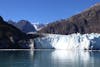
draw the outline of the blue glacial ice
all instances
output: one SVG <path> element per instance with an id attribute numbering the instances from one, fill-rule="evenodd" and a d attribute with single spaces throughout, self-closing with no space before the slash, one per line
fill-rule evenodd
<path id="1" fill-rule="evenodd" d="M 77 33 L 77 34 L 64 35 L 52 34 L 45 34 L 45 37 L 37 38 L 34 40 L 34 44 L 35 42 L 34 47 L 37 49 L 63 49 L 71 50 L 75 49 L 73 50 L 77 49 L 84 50 L 84 49 L 89 50 L 100 50 L 100 34 L 96 33 L 86 34 L 81 34 Z"/>

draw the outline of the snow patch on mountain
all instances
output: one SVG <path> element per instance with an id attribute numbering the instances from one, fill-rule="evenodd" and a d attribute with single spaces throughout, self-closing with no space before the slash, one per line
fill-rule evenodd
<path id="1" fill-rule="evenodd" d="M 33 25 L 37 31 L 41 30 L 42 28 L 46 26 L 46 24 L 37 23 L 33 23 Z"/>

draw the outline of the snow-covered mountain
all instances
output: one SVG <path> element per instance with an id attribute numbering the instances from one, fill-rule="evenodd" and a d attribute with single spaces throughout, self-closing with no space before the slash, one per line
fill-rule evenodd
<path id="1" fill-rule="evenodd" d="M 35 39 L 35 46 L 34 44 L 35 48 L 41 49 L 45 49 L 43 48 L 48 49 L 54 49 L 52 48 L 57 49 L 66 49 L 69 50 L 67 49 L 76 50 L 77 49 L 82 50 L 86 49 L 87 50 L 91 50 L 89 49 L 94 50 L 100 50 L 100 34 L 95 33 L 89 34 L 83 34 L 83 35 L 78 33 L 77 34 L 65 35 L 50 34 L 44 34 L 45 37 Z"/>
<path id="2" fill-rule="evenodd" d="M 33 23 L 33 25 L 37 31 L 41 30 L 41 29 L 47 25 L 47 24 L 35 23 Z"/>
<path id="3" fill-rule="evenodd" d="M 36 23 L 32 23 L 26 20 L 21 20 L 17 22 L 11 21 L 13 20 L 10 20 L 6 21 L 10 24 L 14 25 L 15 26 L 21 30 L 22 31 L 26 33 L 31 32 L 35 32 L 41 30 L 44 26 L 45 28 L 46 24 Z"/>

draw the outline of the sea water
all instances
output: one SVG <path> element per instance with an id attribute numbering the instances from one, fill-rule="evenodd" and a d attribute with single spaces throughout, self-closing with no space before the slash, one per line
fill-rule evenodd
<path id="1" fill-rule="evenodd" d="M 10 50 L 9 51 L 5 50 L 2 50 L 4 51 L 0 51 L 0 67 L 100 67 L 100 52 L 98 51 L 78 51 L 62 50 L 12 50 L 14 51 Z"/>

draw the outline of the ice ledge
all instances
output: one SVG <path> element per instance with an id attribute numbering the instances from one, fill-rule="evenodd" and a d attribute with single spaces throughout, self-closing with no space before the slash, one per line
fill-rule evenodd
<path id="1" fill-rule="evenodd" d="M 64 35 L 50 34 L 45 34 L 45 37 L 35 39 L 35 46 L 34 44 L 35 48 L 42 49 L 53 49 L 51 48 L 58 49 L 72 49 L 70 50 L 76 49 L 80 49 L 84 50 L 84 49 L 88 50 L 92 49 L 90 50 L 100 50 L 100 34 L 96 33 L 86 34 L 82 34 L 76 33 L 78 34 Z"/>

